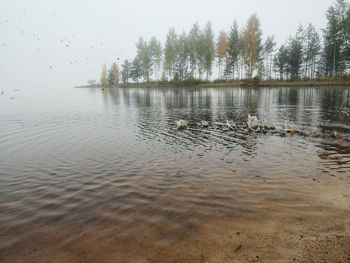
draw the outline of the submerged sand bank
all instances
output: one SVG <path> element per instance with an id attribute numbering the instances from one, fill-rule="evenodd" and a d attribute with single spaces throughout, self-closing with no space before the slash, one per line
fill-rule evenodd
<path id="1" fill-rule="evenodd" d="M 180 186 L 154 200 L 151 207 L 137 211 L 127 207 L 123 210 L 124 217 L 105 205 L 109 212 L 104 215 L 95 215 L 88 220 L 82 219 L 71 224 L 58 223 L 46 227 L 44 221 L 33 226 L 20 227 L 16 230 L 26 233 L 20 240 L 11 242 L 6 246 L 2 243 L 0 254 L 0 262 L 350 262 L 350 175 L 343 174 L 338 177 L 307 178 L 285 184 L 281 181 L 257 178 L 227 184 L 227 178 L 215 182 L 210 179 L 200 185 Z M 197 191 L 197 198 L 182 204 L 192 191 Z M 16 228 L 7 235 L 9 241 L 11 234 L 15 234 Z M 214 188 L 221 190 L 218 194 Z"/>

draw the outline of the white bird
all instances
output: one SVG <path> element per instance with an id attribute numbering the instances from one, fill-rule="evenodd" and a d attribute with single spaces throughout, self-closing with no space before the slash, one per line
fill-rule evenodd
<path id="1" fill-rule="evenodd" d="M 298 132 L 298 128 L 297 127 L 294 123 L 293 121 L 286 120 L 285 123 L 285 131 L 287 132 L 291 132 L 289 133 L 293 134 Z"/>
<path id="2" fill-rule="evenodd" d="M 258 130 L 260 127 L 260 123 L 257 117 L 255 116 L 251 116 L 249 113 L 248 116 L 247 124 L 249 128 L 249 129 L 254 130 Z"/>
<path id="3" fill-rule="evenodd" d="M 203 120 L 201 121 L 201 125 L 204 129 L 205 128 L 209 127 L 209 122 Z"/>
<path id="4" fill-rule="evenodd" d="M 234 122 L 232 123 L 231 124 L 229 120 L 226 120 L 226 125 L 228 129 L 234 130 L 236 128 L 236 124 Z"/>
<path id="5" fill-rule="evenodd" d="M 179 119 L 181 120 L 177 120 L 176 122 L 177 128 L 177 130 L 181 130 L 186 129 L 188 124 L 187 123 L 185 120 Z"/>

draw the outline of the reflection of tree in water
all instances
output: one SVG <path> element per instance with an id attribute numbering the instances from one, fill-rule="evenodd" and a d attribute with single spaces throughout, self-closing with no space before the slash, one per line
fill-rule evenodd
<path id="1" fill-rule="evenodd" d="M 319 146 L 318 155 L 321 159 L 321 163 L 328 172 L 337 171 L 339 175 L 339 173 L 348 173 L 350 169 L 350 138 L 348 134 L 345 138 L 335 140 L 328 138 L 321 139 Z"/>
<path id="2" fill-rule="evenodd" d="M 132 88 L 124 89 L 120 88 L 89 89 L 92 94 L 98 94 L 107 108 L 111 110 L 116 124 L 124 126 L 125 130 L 135 135 L 134 139 L 149 143 L 151 147 L 165 153 L 177 153 L 186 152 L 191 155 L 214 154 L 231 160 L 240 156 L 257 154 L 258 145 L 265 136 L 269 136 L 248 131 L 244 123 L 248 113 L 272 118 L 275 123 L 279 121 L 283 124 L 285 119 L 293 119 L 306 132 L 308 127 L 312 128 L 316 127 L 324 133 L 329 133 L 333 130 L 338 130 L 342 135 L 342 139 L 335 140 L 328 137 L 320 140 L 318 154 L 325 169 L 344 169 L 350 166 L 348 158 L 350 151 L 350 130 L 349 123 L 350 119 L 345 117 L 340 110 L 349 110 L 349 88 L 326 88 L 220 88 L 216 89 L 194 88 Z M 223 131 L 222 127 L 213 124 L 217 121 L 225 122 L 226 119 L 235 121 L 238 126 L 236 131 Z M 176 131 L 175 120 L 184 119 L 189 122 L 189 129 L 180 132 Z M 203 120 L 208 121 L 211 125 L 207 128 L 197 127 L 197 123 Z"/>
<path id="3" fill-rule="evenodd" d="M 340 172 L 349 171 L 350 167 L 350 118 L 345 114 L 350 113 L 349 104 L 349 96 L 350 88 L 339 88 L 334 87 L 330 88 L 325 88 L 321 89 L 321 98 L 320 102 L 321 108 L 321 120 L 318 128 L 326 135 L 325 138 L 320 139 L 318 154 L 324 167 L 330 171 L 336 171 Z M 336 139 L 330 138 L 330 135 L 335 131 L 339 133 L 341 137 Z"/>
<path id="4" fill-rule="evenodd" d="M 246 91 L 242 89 L 238 91 L 234 89 L 222 89 L 218 90 L 177 88 L 171 89 L 148 89 L 119 89 L 119 93 L 123 97 L 124 107 L 131 108 L 126 112 L 133 112 L 133 115 L 128 115 L 136 125 L 138 138 L 143 140 L 152 142 L 159 141 L 169 145 L 177 146 L 195 149 L 199 147 L 203 150 L 223 147 L 230 151 L 239 145 L 243 147 L 243 151 L 248 154 L 254 151 L 257 140 L 249 135 L 245 128 L 241 126 L 235 131 L 223 132 L 221 127 L 217 127 L 212 125 L 208 128 L 203 128 L 197 127 L 196 123 L 204 120 L 209 121 L 211 124 L 218 120 L 225 121 L 228 119 L 244 119 L 244 113 L 242 105 L 249 105 L 256 108 L 257 103 L 246 102 L 247 99 L 250 100 L 255 96 L 251 94 L 246 95 Z M 188 121 L 190 125 L 189 129 L 182 132 L 176 132 L 175 121 L 179 119 L 184 119 Z M 116 90 L 108 94 L 114 97 L 118 96 L 118 89 L 113 89 Z M 115 97 L 112 101 L 118 101 Z"/>
<path id="5" fill-rule="evenodd" d="M 119 89 L 113 88 L 106 88 L 102 90 L 103 89 L 97 88 L 90 88 L 91 92 L 94 94 L 98 93 L 101 94 L 102 100 L 105 107 L 105 108 L 109 108 L 113 106 L 111 105 L 118 106 L 119 106 L 120 100 L 120 94 L 119 96 L 120 91 Z"/>
<path id="6" fill-rule="evenodd" d="M 128 120 L 128 125 L 133 125 L 138 138 L 148 141 L 159 141 L 169 145 L 180 145 L 194 148 L 199 146 L 209 150 L 220 145 L 230 151 L 240 146 L 246 154 L 251 154 L 256 148 L 257 142 L 262 135 L 253 134 L 249 133 L 244 123 L 248 113 L 269 118 L 283 124 L 285 119 L 293 119 L 304 131 L 316 127 L 323 130 L 325 125 L 320 123 L 332 124 L 328 129 L 336 129 L 348 134 L 349 118 L 345 118 L 341 113 L 338 108 L 346 109 L 349 104 L 349 89 L 343 88 L 254 88 L 220 88 L 216 89 L 196 88 L 131 88 L 127 89 L 117 88 L 111 88 L 103 91 L 97 90 L 90 92 L 102 92 L 103 102 L 111 109 L 115 108 L 116 115 L 120 118 L 119 123 L 124 124 L 123 120 Z M 225 122 L 227 120 L 235 120 L 238 126 L 237 131 L 227 131 L 223 132 L 222 128 L 213 124 L 217 121 Z M 189 123 L 189 129 L 182 132 L 177 133 L 175 123 L 179 119 L 186 119 Z M 199 128 L 196 124 L 203 120 L 210 122 L 210 128 Z"/>
<path id="7" fill-rule="evenodd" d="M 333 88 L 322 89 L 321 103 L 322 113 L 322 119 L 324 123 L 329 123 L 350 124 L 350 120 L 348 114 L 350 114 L 349 101 L 349 96 L 350 88 L 345 89 L 341 87 L 339 88 L 331 87 Z"/>
<path id="8" fill-rule="evenodd" d="M 298 112 L 298 108 L 297 106 L 299 102 L 299 97 L 298 88 L 278 88 L 278 99 L 277 104 L 280 105 L 288 105 L 288 107 L 285 107 L 282 111 L 281 109 L 281 113 L 280 117 L 282 117 L 283 116 L 285 120 L 289 120 L 287 119 L 294 120 L 296 117 Z"/>

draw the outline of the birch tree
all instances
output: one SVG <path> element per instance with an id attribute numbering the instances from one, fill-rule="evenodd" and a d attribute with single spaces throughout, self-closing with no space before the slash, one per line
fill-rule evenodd
<path id="1" fill-rule="evenodd" d="M 217 40 L 216 49 L 216 53 L 218 60 L 218 78 L 220 79 L 222 75 L 222 66 L 223 62 L 225 62 L 227 58 L 228 47 L 229 41 L 228 42 L 228 37 L 225 31 L 221 30 L 223 31 L 220 31 L 219 36 Z"/>
<path id="2" fill-rule="evenodd" d="M 101 75 L 100 80 L 100 85 L 103 86 L 107 86 L 108 84 L 107 72 L 107 68 L 105 64 L 102 67 Z"/>
<path id="3" fill-rule="evenodd" d="M 257 64 L 261 58 L 260 58 L 262 46 L 261 42 L 262 33 L 260 27 L 260 22 L 256 14 L 254 14 L 249 18 L 246 26 L 243 32 L 242 37 L 243 42 L 244 46 L 243 53 L 244 62 L 247 68 L 246 75 L 248 79 L 252 78 L 253 74 L 257 67 Z"/>

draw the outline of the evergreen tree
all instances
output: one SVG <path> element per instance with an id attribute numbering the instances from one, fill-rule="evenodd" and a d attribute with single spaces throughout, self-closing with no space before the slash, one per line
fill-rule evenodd
<path id="1" fill-rule="evenodd" d="M 205 43 L 206 39 L 205 32 L 201 32 L 199 36 L 199 38 L 196 44 L 196 48 L 197 54 L 196 52 L 197 58 L 197 69 L 198 79 L 202 80 L 203 74 L 205 70 L 206 64 L 206 53 L 207 55 L 206 49 L 206 45 Z"/>
<path id="2" fill-rule="evenodd" d="M 235 67 L 237 66 L 239 54 L 240 52 L 240 38 L 238 30 L 238 26 L 235 20 L 234 23 L 231 29 L 229 37 L 228 52 L 228 57 L 226 65 L 226 74 L 231 73 L 232 73 L 232 79 L 236 78 L 235 77 Z"/>
<path id="3" fill-rule="evenodd" d="M 344 47 L 343 54 L 346 65 L 346 67 L 348 71 L 347 73 L 349 74 L 350 64 L 350 6 L 348 5 L 346 14 L 345 18 L 343 22 L 343 35 L 342 33 L 343 39 L 343 43 Z"/>
<path id="4" fill-rule="evenodd" d="M 283 44 L 279 49 L 277 53 L 274 58 L 274 63 L 277 70 L 278 71 L 280 80 L 283 80 L 286 72 L 286 70 L 288 63 L 288 50 Z"/>
<path id="5" fill-rule="evenodd" d="M 211 23 L 209 22 L 208 22 L 205 29 L 203 33 L 204 35 L 203 43 L 204 45 L 204 68 L 206 72 L 206 81 L 209 81 L 210 77 L 212 73 L 212 64 L 215 57 L 215 52 L 214 35 L 212 29 Z"/>
<path id="6" fill-rule="evenodd" d="M 130 76 L 131 65 L 127 59 L 126 59 L 122 65 L 122 79 L 123 83 L 128 83 Z"/>
<path id="7" fill-rule="evenodd" d="M 273 58 L 273 54 L 275 51 L 276 42 L 274 40 L 274 36 L 268 36 L 264 43 L 263 50 L 263 54 L 264 54 L 266 66 L 265 67 L 267 71 L 267 76 L 270 80 L 272 77 L 272 72 Z"/>
<path id="8" fill-rule="evenodd" d="M 119 83 L 120 74 L 118 65 L 116 63 L 112 63 L 111 67 L 108 73 L 108 84 L 111 85 L 115 85 Z"/>
<path id="9" fill-rule="evenodd" d="M 291 79 L 295 80 L 299 78 L 301 73 L 302 73 L 303 53 L 303 52 L 304 31 L 302 25 L 299 25 L 297 32 L 295 36 L 296 37 L 290 37 L 288 45 L 288 70 L 290 75 L 290 79 Z"/>
<path id="10" fill-rule="evenodd" d="M 318 33 L 314 26 L 310 23 L 307 28 L 305 34 L 305 52 L 304 59 L 305 67 L 304 65 L 305 71 L 305 77 L 315 78 L 315 75 L 317 62 L 321 47 L 320 38 Z"/>
<path id="11" fill-rule="evenodd" d="M 326 27 L 323 32 L 324 32 L 324 41 L 323 60 L 323 64 L 324 74 L 331 76 L 335 76 L 343 73 L 346 65 L 346 54 L 348 47 L 349 40 L 348 40 L 346 32 L 349 26 L 346 22 L 349 11 L 349 4 L 344 0 L 337 0 L 327 11 L 326 16 L 328 21 Z"/>
<path id="12" fill-rule="evenodd" d="M 196 22 L 188 33 L 184 32 L 178 36 L 174 28 L 169 29 L 163 49 L 159 41 L 154 36 L 147 42 L 141 37 L 136 44 L 137 54 L 132 63 L 126 60 L 122 66 L 122 79 L 125 84 L 131 79 L 137 83 L 141 77 L 145 83 L 152 79 L 159 80 L 161 76 L 162 81 L 167 80 L 203 79 L 203 75 L 208 82 L 213 70 L 213 62 L 217 57 L 218 76 L 219 80 L 223 75 L 228 79 L 241 79 L 245 77 L 250 79 L 256 74 L 261 78 L 271 79 L 273 70 L 276 78 L 285 79 L 314 78 L 321 75 L 330 76 L 340 76 L 350 73 L 350 3 L 346 0 L 335 0 L 334 4 L 330 6 L 326 13 L 327 25 L 320 35 L 314 25 L 309 24 L 305 30 L 300 24 L 295 35 L 289 37 L 286 43 L 279 48 L 276 54 L 274 37 L 269 35 L 262 44 L 262 33 L 257 15 L 252 15 L 248 20 L 244 30 L 240 31 L 235 21 L 228 35 L 224 31 L 220 32 L 214 44 L 214 34 L 209 21 L 203 31 Z M 113 63 L 108 73 L 104 65 L 101 74 L 101 85 L 116 85 L 120 79 L 118 65 Z M 321 37 L 324 42 L 321 46 Z"/>
<path id="13" fill-rule="evenodd" d="M 140 78 L 141 78 L 143 74 L 142 72 L 142 68 L 140 60 L 138 57 L 135 57 L 132 63 L 130 70 L 130 76 L 132 79 L 134 81 L 138 83 Z"/>

